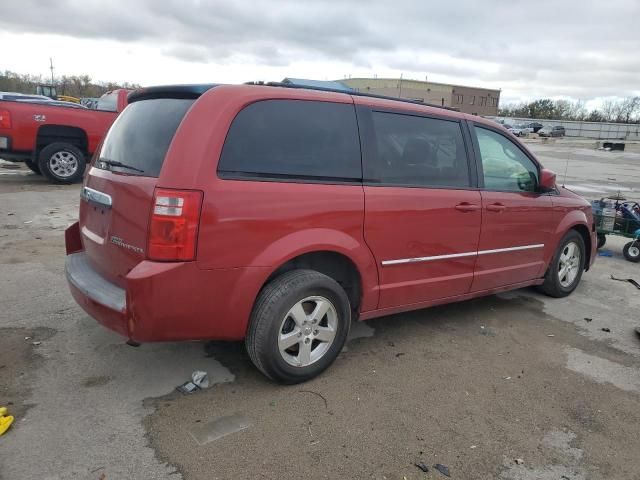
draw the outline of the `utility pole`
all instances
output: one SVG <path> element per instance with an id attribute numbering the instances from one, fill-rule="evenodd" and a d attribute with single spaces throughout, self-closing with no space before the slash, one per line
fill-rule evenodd
<path id="1" fill-rule="evenodd" d="M 51 56 L 50 58 L 50 62 L 51 80 L 51 85 L 54 86 L 54 68 Z"/>
<path id="2" fill-rule="evenodd" d="M 398 98 L 401 98 L 402 94 L 402 85 L 403 75 L 401 72 L 399 82 L 399 93 Z"/>

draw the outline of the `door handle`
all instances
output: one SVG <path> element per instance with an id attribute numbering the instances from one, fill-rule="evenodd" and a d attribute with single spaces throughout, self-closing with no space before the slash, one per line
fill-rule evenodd
<path id="1" fill-rule="evenodd" d="M 481 208 L 478 205 L 472 204 L 465 202 L 462 203 L 455 206 L 455 209 L 462 212 L 470 212 L 477 211 Z"/>
<path id="2" fill-rule="evenodd" d="M 500 212 L 504 211 L 507 207 L 504 205 L 500 203 L 496 203 L 488 205 L 487 204 L 486 209 L 489 211 L 496 212 Z"/>

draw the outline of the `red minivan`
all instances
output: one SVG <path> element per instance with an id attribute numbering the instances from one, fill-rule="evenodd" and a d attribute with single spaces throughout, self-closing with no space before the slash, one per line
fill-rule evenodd
<path id="1" fill-rule="evenodd" d="M 251 359 L 264 374 L 278 382 L 293 383 L 310 379 L 330 365 L 342 349 L 352 322 L 533 285 L 555 298 L 571 294 L 595 258 L 595 231 L 590 205 L 581 197 L 555 184 L 555 174 L 543 168 L 524 145 L 492 121 L 439 107 L 369 95 L 275 85 L 211 85 L 151 87 L 129 94 L 129 105 L 112 126 L 87 173 L 82 189 L 79 221 L 66 230 L 66 275 L 74 298 L 93 318 L 133 342 L 212 339 L 244 340 Z"/>

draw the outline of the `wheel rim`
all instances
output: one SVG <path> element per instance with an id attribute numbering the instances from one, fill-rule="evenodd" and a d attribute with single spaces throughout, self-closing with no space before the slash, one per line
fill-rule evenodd
<path id="1" fill-rule="evenodd" d="M 579 246 L 574 242 L 569 242 L 564 247 L 561 253 L 558 264 L 558 278 L 561 285 L 566 288 L 572 286 L 578 275 L 580 266 L 581 254 Z"/>
<path id="2" fill-rule="evenodd" d="M 59 177 L 65 178 L 70 177 L 75 174 L 78 168 L 78 159 L 74 154 L 68 151 L 58 151 L 51 156 L 49 160 L 49 167 L 52 173 Z"/>
<path id="3" fill-rule="evenodd" d="M 320 360 L 331 347 L 335 339 L 338 325 L 338 316 L 335 307 L 327 298 L 320 296 L 309 296 L 296 303 L 285 316 L 278 332 L 278 348 L 283 359 L 290 365 L 297 367 L 306 367 Z"/>
<path id="4" fill-rule="evenodd" d="M 636 246 L 637 245 L 633 245 L 629 247 L 628 252 L 629 256 L 635 258 L 640 256 L 640 247 Z"/>

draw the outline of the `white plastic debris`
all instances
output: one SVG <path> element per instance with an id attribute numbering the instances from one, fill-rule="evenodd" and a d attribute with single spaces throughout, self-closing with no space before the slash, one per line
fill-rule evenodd
<path id="1" fill-rule="evenodd" d="M 200 388 L 203 389 L 209 388 L 209 381 L 207 372 L 201 371 L 194 371 L 192 374 L 192 382 Z"/>
<path id="2" fill-rule="evenodd" d="M 176 388 L 179 392 L 185 394 L 190 394 L 202 389 L 206 389 L 210 386 L 207 372 L 195 370 L 192 374 L 192 380 L 184 383 Z"/>

